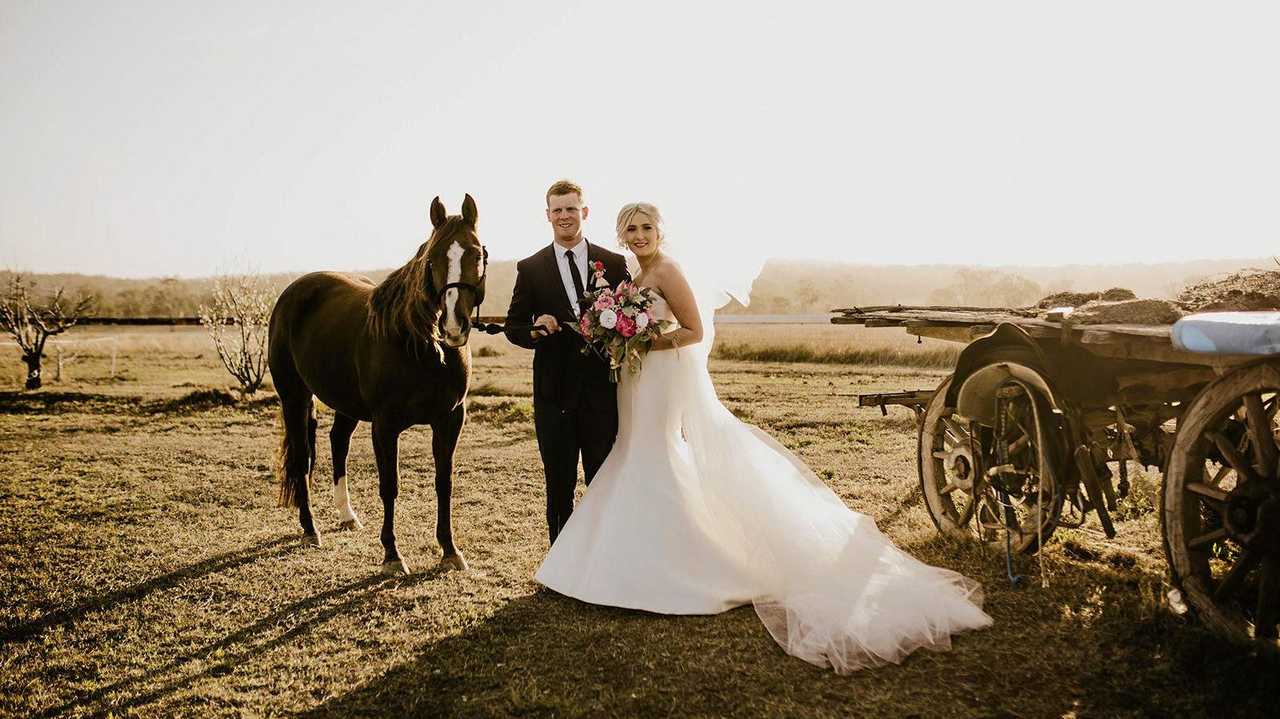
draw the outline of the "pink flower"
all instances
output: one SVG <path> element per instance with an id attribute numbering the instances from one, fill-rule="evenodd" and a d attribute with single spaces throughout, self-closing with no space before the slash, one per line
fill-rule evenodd
<path id="1" fill-rule="evenodd" d="M 635 335 L 636 331 L 636 325 L 635 320 L 625 315 L 619 315 L 616 324 L 616 330 L 624 337 L 629 338 Z"/>
<path id="2" fill-rule="evenodd" d="M 616 306 L 617 302 L 615 298 L 610 293 L 601 293 L 592 307 L 597 311 L 599 311 Z"/>
<path id="3" fill-rule="evenodd" d="M 588 334 L 590 330 L 590 314 L 584 312 L 581 316 L 579 322 L 579 326 L 583 334 Z"/>

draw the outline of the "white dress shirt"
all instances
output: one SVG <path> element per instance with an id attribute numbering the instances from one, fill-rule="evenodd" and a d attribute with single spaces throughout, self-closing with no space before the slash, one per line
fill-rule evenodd
<path id="1" fill-rule="evenodd" d="M 575 316 L 579 315 L 578 297 L 575 290 L 567 259 L 565 253 L 571 250 L 574 254 L 574 261 L 578 268 L 585 292 L 590 290 L 590 276 L 588 272 L 588 245 L 584 237 L 577 244 L 567 249 L 558 243 L 553 244 L 553 249 L 555 253 L 561 278 Z"/>

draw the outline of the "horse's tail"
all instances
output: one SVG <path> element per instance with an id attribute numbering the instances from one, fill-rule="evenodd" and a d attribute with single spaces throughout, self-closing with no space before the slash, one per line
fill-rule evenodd
<path id="1" fill-rule="evenodd" d="M 308 397 L 305 405 L 301 407 L 283 406 L 280 415 L 283 433 L 277 456 L 277 475 L 280 487 L 279 507 L 298 507 L 298 492 L 309 479 L 311 470 L 315 463 L 317 420 L 312 399 Z"/>
<path id="2" fill-rule="evenodd" d="M 282 436 L 278 451 L 276 468 L 279 485 L 279 504 L 283 507 L 298 507 L 307 496 L 306 483 L 315 464 L 317 423 L 313 395 L 297 368 L 290 340 L 294 323 L 307 312 L 325 276 L 308 275 L 297 280 L 282 292 L 271 314 L 268 339 L 268 361 L 273 383 L 280 400 Z"/>

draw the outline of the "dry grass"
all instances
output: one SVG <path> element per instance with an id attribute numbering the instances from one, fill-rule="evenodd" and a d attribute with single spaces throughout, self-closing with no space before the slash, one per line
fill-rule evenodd
<path id="1" fill-rule="evenodd" d="M 723 401 L 798 452 L 854 509 L 870 514 L 890 537 L 923 560 L 963 572 L 983 582 L 994 628 L 958 638 L 951 653 L 918 653 L 899 666 L 840 677 L 781 654 L 748 607 L 711 617 L 666 617 L 583 604 L 540 589 L 531 578 L 546 547 L 541 470 L 528 413 L 529 353 L 500 346 L 500 356 L 476 358 L 476 396 L 458 454 L 454 498 L 456 539 L 473 567 L 466 573 L 437 574 L 429 429 L 415 429 L 404 435 L 398 529 L 402 551 L 418 573 L 399 581 L 378 576 L 380 511 L 367 425 L 357 429 L 350 465 L 355 505 L 367 529 L 341 534 L 325 480 L 314 495 L 323 547 L 299 547 L 295 515 L 275 507 L 271 471 L 276 415 L 269 401 L 239 402 L 203 388 L 228 384 L 208 350 L 148 348 L 128 353 L 124 378 L 109 379 L 102 358 L 83 361 L 75 380 L 32 394 L 0 394 L 0 491 L 7 517 L 0 529 L 0 714 L 8 716 L 169 715 L 667 716 L 1264 716 L 1280 688 L 1280 667 L 1207 635 L 1162 607 L 1163 561 L 1155 514 L 1135 503 L 1112 543 L 1090 529 L 1066 533 L 1044 556 L 1049 587 L 1039 587 L 1040 565 L 1020 559 L 1017 570 L 1036 579 L 1032 588 L 1014 591 L 1004 577 L 1003 560 L 975 546 L 940 541 L 920 506 L 914 467 L 914 423 L 907 412 L 858 411 L 850 394 L 935 386 L 942 373 L 918 369 L 715 360 L 712 367 Z M 318 477 L 329 473 L 329 448 L 321 447 Z"/>
<path id="2" fill-rule="evenodd" d="M 846 325 L 747 325 L 729 324 L 717 326 L 715 356 L 724 359 L 760 362 L 780 362 L 913 367 L 943 369 L 953 366 L 962 346 L 955 343 L 911 337 L 898 328 L 869 328 Z"/>

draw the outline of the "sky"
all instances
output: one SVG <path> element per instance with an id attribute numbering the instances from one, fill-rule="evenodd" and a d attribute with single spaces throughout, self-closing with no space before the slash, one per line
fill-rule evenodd
<path id="1" fill-rule="evenodd" d="M 550 242 L 543 192 L 556 179 L 569 177 L 586 188 L 587 238 L 611 246 L 616 210 L 626 202 L 646 199 L 662 207 L 670 240 L 724 253 L 879 264 L 1080 264 L 1274 255 L 1280 244 L 1280 3 L 1204 2 L 711 2 L 650 0 L 623 2 L 248 2 L 0 0 L 0 267 L 36 272 L 77 272 L 132 277 L 205 275 L 246 270 L 376 269 L 402 264 L 430 232 L 428 205 L 437 194 L 453 214 L 469 192 L 479 205 L 479 235 L 496 260 L 524 257 Z"/>

